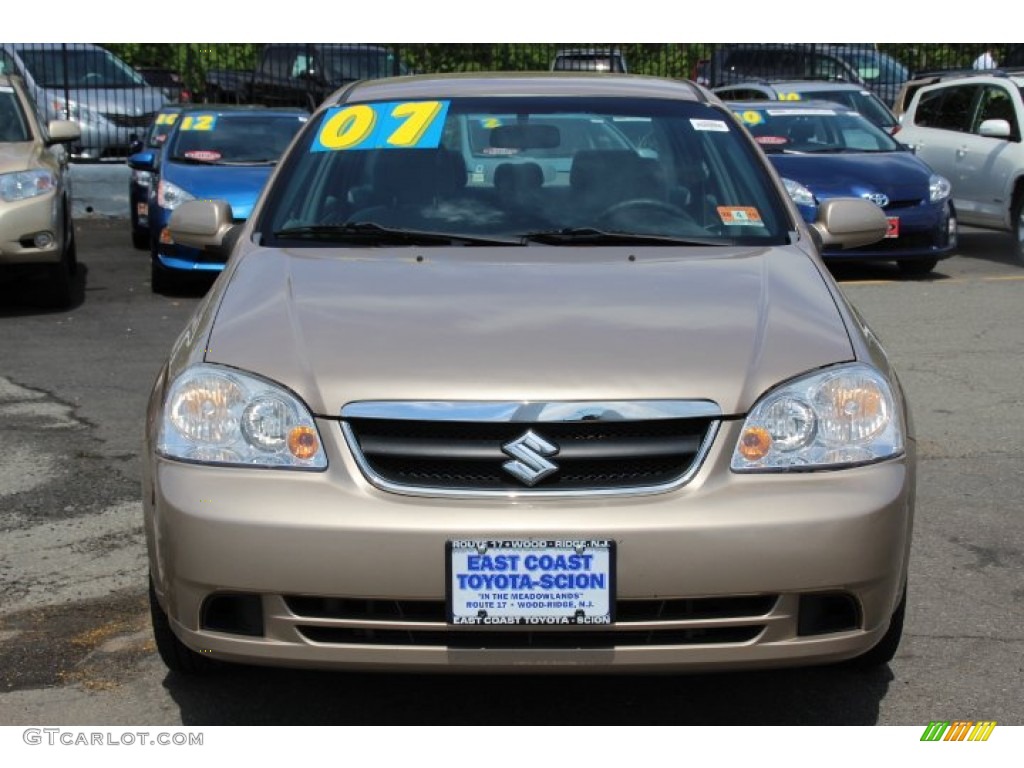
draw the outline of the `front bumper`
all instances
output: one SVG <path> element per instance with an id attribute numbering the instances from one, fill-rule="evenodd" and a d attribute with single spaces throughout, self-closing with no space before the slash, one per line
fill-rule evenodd
<path id="1" fill-rule="evenodd" d="M 905 585 L 914 502 L 913 442 L 906 456 L 879 464 L 840 471 L 784 475 L 737 475 L 727 467 L 739 424 L 726 422 L 696 478 L 680 489 L 662 495 L 604 499 L 490 501 L 417 498 L 381 492 L 365 481 L 346 449 L 338 422 L 318 421 L 331 466 L 323 473 L 209 467 L 153 458 L 145 477 L 146 526 L 151 568 L 159 598 L 178 637 L 191 648 L 223 660 L 286 666 L 500 672 L 569 672 L 731 669 L 824 663 L 854 657 L 871 648 L 883 635 Z M 723 614 L 619 619 L 612 625 L 573 628 L 567 646 L 564 628 L 452 627 L 436 615 L 445 598 L 445 543 L 462 538 L 603 538 L 616 540 L 617 600 L 622 618 L 643 601 L 678 601 L 720 598 L 728 604 L 761 606 Z M 262 611 L 262 629 L 253 636 L 203 627 L 204 603 L 212 595 L 254 595 Z M 844 594 L 856 607 L 856 624 L 821 634 L 801 634 L 800 607 L 808 595 Z M 308 609 L 309 605 L 359 606 L 354 612 Z M 398 606 L 396 615 L 384 616 L 365 606 Z M 605 634 L 600 642 L 574 642 L 591 631 Z M 548 647 L 546 631 L 563 633 L 558 647 Z M 402 606 L 425 609 L 404 614 Z"/>
<path id="2" fill-rule="evenodd" d="M 59 202 L 60 191 L 55 190 L 42 195 L 14 202 L 0 202 L 0 264 L 32 264 L 55 263 L 60 261 L 63 248 L 63 226 Z M 33 244 L 34 236 L 41 233 L 49 233 L 52 242 L 42 249 Z"/>

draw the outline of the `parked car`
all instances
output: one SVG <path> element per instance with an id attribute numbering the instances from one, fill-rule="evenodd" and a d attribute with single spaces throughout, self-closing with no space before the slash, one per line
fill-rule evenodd
<path id="1" fill-rule="evenodd" d="M 589 71 L 626 73 L 628 70 L 625 58 L 620 50 L 612 48 L 575 48 L 558 50 L 551 64 L 551 71 Z"/>
<path id="2" fill-rule="evenodd" d="M 44 126 L 38 121 L 36 106 L 23 82 L 17 77 L 0 75 L 0 266 L 4 271 L 2 279 L 6 281 L 14 271 L 28 272 L 46 281 L 44 299 L 47 305 L 63 308 L 72 302 L 74 279 L 77 263 L 66 153 L 61 145 L 76 141 L 80 134 L 78 126 L 72 122 L 55 120 Z"/>
<path id="3" fill-rule="evenodd" d="M 902 119 L 899 139 L 938 172 L 948 177 L 952 185 L 952 198 L 961 222 L 974 226 L 1007 231 L 1013 233 L 1015 257 L 1024 265 L 1024 145 L 1021 138 L 1024 118 L 1024 75 L 995 72 L 945 80 L 919 88 Z"/>
<path id="4" fill-rule="evenodd" d="M 231 249 L 228 265 L 158 375 L 147 410 L 143 489 L 155 644 L 170 669 L 198 673 L 215 660 L 313 667 L 527 673 L 729 669 L 848 661 L 861 666 L 883 664 L 895 654 L 901 631 L 915 494 L 915 440 L 899 383 L 881 348 L 823 267 L 816 241 L 854 248 L 884 237 L 887 220 L 878 207 L 862 199 L 827 200 L 813 226 L 801 218 L 768 160 L 723 104 L 690 83 L 610 74 L 518 73 L 398 78 L 355 84 L 324 104 L 296 138 L 245 224 L 225 201 L 184 201 L 170 219 L 172 239 L 196 248 Z M 457 138 L 459 120 L 475 114 L 517 115 L 516 123 L 494 128 L 488 145 L 515 153 L 549 147 L 561 137 L 551 118 L 591 114 L 595 120 L 647 119 L 658 156 L 627 149 L 580 149 L 575 155 L 568 185 L 544 183 L 529 197 L 507 188 L 471 185 Z"/>
<path id="5" fill-rule="evenodd" d="M 161 150 L 150 149 L 131 156 L 128 164 L 135 170 L 152 174 L 147 203 L 152 290 L 160 294 L 174 290 L 186 274 L 218 272 L 224 268 L 224 255 L 216 256 L 176 243 L 167 226 L 172 213 L 184 200 L 214 199 L 227 201 L 232 206 L 234 222 L 245 221 L 279 157 L 309 115 L 304 110 L 245 107 L 212 109 L 197 106 L 179 113 Z"/>
<path id="6" fill-rule="evenodd" d="M 387 47 L 362 44 L 269 44 L 263 47 L 260 64 L 253 74 L 245 100 L 273 106 L 305 107 L 312 110 L 325 98 L 340 87 L 358 80 L 405 74 L 405 67 Z"/>
<path id="7" fill-rule="evenodd" d="M 950 199 L 950 182 L 859 113 L 831 102 L 733 102 L 729 104 L 767 154 L 808 224 L 817 220 L 822 203 L 835 198 L 859 197 L 877 204 L 886 215 L 890 226 L 884 240 L 852 249 L 824 246 L 823 255 L 826 260 L 894 260 L 903 273 L 914 275 L 927 274 L 956 248 L 958 231 L 955 209 Z"/>
<path id="8" fill-rule="evenodd" d="M 874 93 L 862 86 L 832 81 L 769 81 L 765 80 L 740 83 L 712 89 L 723 101 L 749 101 L 778 100 L 787 101 L 820 100 L 841 104 L 858 112 L 890 134 L 894 134 L 899 129 L 899 122 L 890 110 Z"/>
<path id="9" fill-rule="evenodd" d="M 715 87 L 768 77 L 794 79 L 826 79 L 844 81 L 864 86 L 876 94 L 887 105 L 893 104 L 902 85 L 911 76 L 907 68 L 887 54 L 859 45 L 799 44 L 771 44 L 749 43 L 724 45 L 717 47 L 705 66 L 698 65 L 708 86 Z"/>
<path id="10" fill-rule="evenodd" d="M 73 157 L 81 160 L 123 159 L 127 154 L 131 135 L 145 129 L 166 100 L 160 89 L 148 85 L 138 73 L 107 50 L 91 44 L 60 44 L 17 43 L 3 44 L 0 50 L 0 71 L 21 76 L 40 111 L 41 120 L 67 119 L 79 123 L 81 139 L 70 147 Z"/>
<path id="11" fill-rule="evenodd" d="M 129 198 L 130 228 L 133 247 L 147 251 L 150 247 L 150 233 L 148 215 L 148 202 L 150 188 L 154 172 L 132 168 L 129 183 Z M 158 152 L 171 131 L 180 114 L 188 105 L 165 104 L 141 139 L 132 138 L 128 152 L 133 155 L 148 149 Z"/>
<path id="12" fill-rule="evenodd" d="M 167 102 L 186 103 L 192 102 L 192 94 L 180 73 L 172 68 L 148 66 L 135 68 L 149 86 L 160 88 Z"/>

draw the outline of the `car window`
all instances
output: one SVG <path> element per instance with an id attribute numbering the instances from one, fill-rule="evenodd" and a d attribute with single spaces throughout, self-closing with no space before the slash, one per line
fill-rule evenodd
<path id="1" fill-rule="evenodd" d="M 234 115 L 195 112 L 181 115 L 177 120 L 177 128 L 169 139 L 168 157 L 173 161 L 216 164 L 240 164 L 273 162 L 279 158 L 305 121 L 306 117 L 292 114 Z"/>
<path id="2" fill-rule="evenodd" d="M 874 94 L 868 91 L 861 91 L 850 89 L 840 89 L 832 91 L 816 91 L 812 94 L 806 94 L 805 98 L 814 98 L 841 104 L 855 110 L 874 123 L 884 128 L 894 126 L 897 122 L 891 113 Z"/>
<path id="3" fill-rule="evenodd" d="M 393 54 L 384 49 L 359 47 L 355 48 L 340 48 L 324 47 L 319 51 L 325 71 L 325 77 L 331 82 L 338 82 L 350 80 L 373 79 L 395 74 L 395 60 Z"/>
<path id="4" fill-rule="evenodd" d="M 1013 102 L 1010 92 L 1005 88 L 993 85 L 988 85 L 983 87 L 974 123 L 971 129 L 972 133 L 978 133 L 982 122 L 994 119 L 1006 120 L 1010 125 L 1012 136 L 1019 136 L 1020 133 Z"/>
<path id="5" fill-rule="evenodd" d="M 771 93 L 766 90 L 762 90 L 748 87 L 738 87 L 734 88 L 723 88 L 715 89 L 715 92 L 722 100 L 739 101 L 760 100 L 773 98 Z"/>
<path id="6" fill-rule="evenodd" d="M 943 87 L 921 93 L 914 119 L 914 125 L 954 131 L 965 132 L 970 130 L 972 114 L 972 108 L 978 89 L 977 85 L 956 85 L 958 86 Z"/>
<path id="7" fill-rule="evenodd" d="M 735 106 L 736 113 L 767 153 L 800 153 L 887 152 L 902 151 L 901 146 L 880 128 L 857 113 L 814 107 L 803 109 L 775 109 L 768 107 L 750 108 Z"/>
<path id="8" fill-rule="evenodd" d="M 140 75 L 111 53 L 101 49 L 87 49 L 75 48 L 70 45 L 64 48 L 43 49 L 35 48 L 23 48 L 17 52 L 37 85 L 46 88 L 124 88 L 145 86 L 145 82 Z"/>
<path id="9" fill-rule="evenodd" d="M 270 219 L 260 223 L 268 242 L 279 240 L 280 232 L 314 228 L 368 225 L 398 229 L 513 238 L 536 232 L 557 232 L 588 228 L 609 232 L 697 239 L 717 243 L 784 241 L 789 223 L 774 187 L 739 125 L 712 105 L 661 100 L 509 97 L 500 99 L 469 98 L 446 101 L 347 105 L 326 110 L 303 136 L 271 190 Z M 625 130 L 641 138 L 643 148 L 632 143 Z"/>
<path id="10" fill-rule="evenodd" d="M 8 86 L 0 86 L 0 142 L 23 142 L 32 140 L 31 133 L 14 89 Z"/>

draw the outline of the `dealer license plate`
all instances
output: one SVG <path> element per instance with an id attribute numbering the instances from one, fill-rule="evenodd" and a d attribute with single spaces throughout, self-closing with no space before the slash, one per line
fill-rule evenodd
<path id="1" fill-rule="evenodd" d="M 609 540 L 527 540 L 455 540 L 447 543 L 447 568 L 448 578 L 447 601 L 449 622 L 458 625 L 565 625 L 608 624 L 613 622 L 615 559 L 615 543 Z"/>
<path id="2" fill-rule="evenodd" d="M 898 217 L 887 217 L 888 227 L 885 238 L 898 238 L 900 229 Z"/>

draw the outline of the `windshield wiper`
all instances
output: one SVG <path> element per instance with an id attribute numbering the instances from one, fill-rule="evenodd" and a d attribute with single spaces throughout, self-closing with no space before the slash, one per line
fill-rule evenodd
<path id="1" fill-rule="evenodd" d="M 410 229 L 385 227 L 372 222 L 360 222 L 334 225 L 309 225 L 284 228 L 273 233 L 275 237 L 319 239 L 335 241 L 348 241 L 369 242 L 380 245 L 404 244 L 413 245 L 484 245 L 517 246 L 525 244 L 519 239 L 507 239 L 469 234 L 436 232 Z"/>
<path id="2" fill-rule="evenodd" d="M 220 160 L 217 164 L 231 166 L 274 166 L 279 162 L 278 159 L 270 158 L 259 158 L 255 159 Z"/>
<path id="3" fill-rule="evenodd" d="M 578 227 L 555 230 L 530 232 L 522 235 L 524 241 L 555 245 L 568 244 L 593 245 L 684 245 L 688 246 L 725 245 L 721 240 L 714 238 L 683 238 L 664 235 L 626 232 L 606 231 L 589 227 Z"/>

